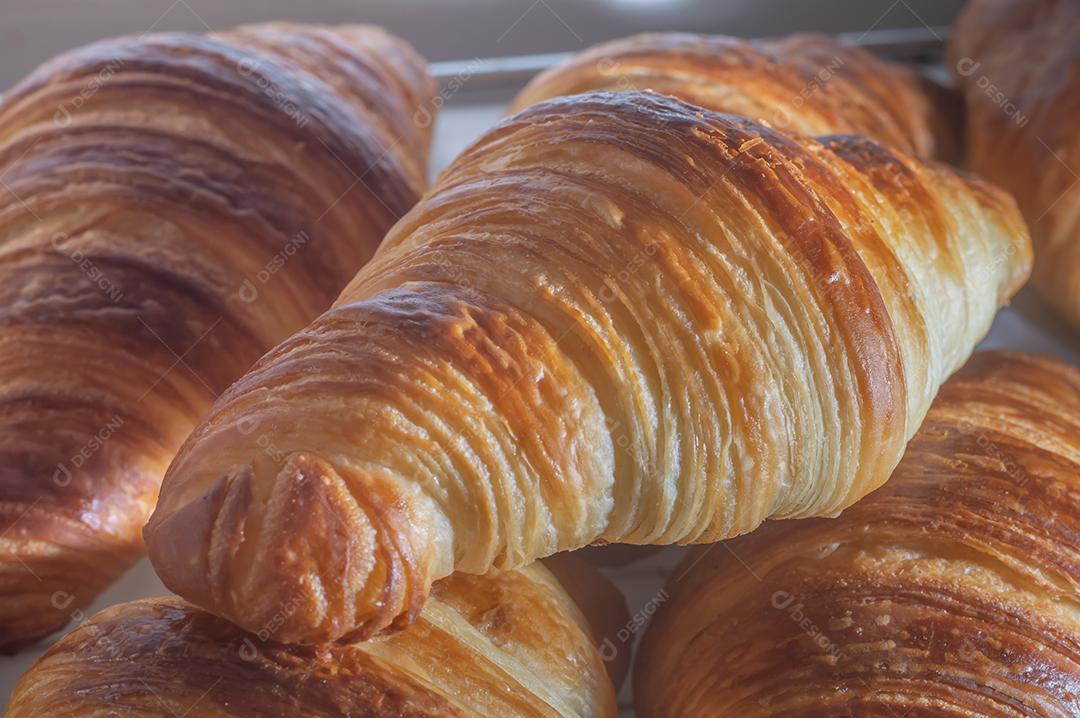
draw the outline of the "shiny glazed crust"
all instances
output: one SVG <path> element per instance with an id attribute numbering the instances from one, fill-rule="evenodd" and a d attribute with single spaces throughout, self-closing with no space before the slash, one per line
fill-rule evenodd
<path id="1" fill-rule="evenodd" d="M 787 716 L 1029 717 L 1068 718 L 1080 712 L 1080 371 L 1055 360 L 1013 353 L 981 352 L 945 386 L 889 483 L 833 520 L 816 519 L 767 525 L 755 533 L 690 556 L 668 585 L 669 597 L 646 635 L 635 666 L 637 711 L 647 718 L 731 715 L 752 718 Z"/>
<path id="2" fill-rule="evenodd" d="M 365 643 L 308 648 L 273 643 L 275 621 L 253 636 L 177 598 L 146 599 L 107 608 L 60 640 L 30 669 L 14 690 L 6 718 L 66 717 L 73 718 L 198 716 L 202 718 L 325 718 L 355 717 L 614 718 L 617 714 L 614 692 L 583 616 L 568 595 L 546 570 L 537 565 L 521 570 L 478 576 L 457 574 L 437 584 L 422 616 L 406 631 Z"/>
<path id="3" fill-rule="evenodd" d="M 1012 200 L 996 189 L 857 138 L 789 136 L 741 118 L 719 115 L 655 94 L 597 92 L 535 105 L 490 131 L 446 170 L 438 186 L 402 221 L 328 312 L 268 354 L 219 400 L 171 465 L 146 535 L 156 570 L 171 590 L 250 629 L 263 624 L 290 597 L 299 603 L 279 634 L 283 641 L 309 642 L 369 636 L 408 624 L 422 605 L 432 581 L 458 570 L 474 573 L 515 566 L 599 540 L 643 544 L 710 542 L 748 532 L 766 518 L 833 515 L 882 483 L 892 471 L 943 380 L 965 360 L 995 313 L 1027 276 L 1031 247 Z"/>
<path id="4" fill-rule="evenodd" d="M 954 104 L 946 91 L 929 83 L 911 68 L 877 59 L 863 47 L 848 45 L 826 35 L 800 34 L 770 41 L 747 41 L 731 37 L 675 33 L 642 34 L 598 45 L 535 78 L 513 101 L 513 111 L 548 98 L 598 90 L 654 90 L 715 111 L 742 115 L 806 135 L 857 134 L 922 158 L 953 159 L 958 145 Z"/>
<path id="5" fill-rule="evenodd" d="M 972 0 L 959 18 L 948 49 L 953 70 L 967 101 L 967 162 L 970 168 L 1013 193 L 1031 230 L 1036 257 L 1032 283 L 1045 301 L 1076 328 L 1080 327 L 1080 122 L 1080 5 L 1073 0 Z"/>
<path id="6" fill-rule="evenodd" d="M 216 396 L 268 349 L 323 311 L 422 191 L 428 131 L 413 124 L 414 107 L 435 92 L 422 60 L 401 41 L 374 27 L 268 24 L 213 35 L 157 34 L 106 41 L 71 52 L 49 63 L 7 94 L 0 106 L 0 499 L 0 651 L 12 651 L 53 631 L 129 567 L 143 551 L 141 530 L 153 507 L 161 477 L 181 442 Z"/>

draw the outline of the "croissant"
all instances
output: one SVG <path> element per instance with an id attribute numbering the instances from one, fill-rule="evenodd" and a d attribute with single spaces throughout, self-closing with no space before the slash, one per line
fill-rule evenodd
<path id="1" fill-rule="evenodd" d="M 535 105 L 491 130 L 446 170 L 436 188 L 394 227 L 372 262 L 360 271 L 329 311 L 269 353 L 219 399 L 171 464 L 145 535 L 156 572 L 179 595 L 251 631 L 293 602 L 278 636 L 286 643 L 354 639 L 402 627 L 415 617 L 433 581 L 456 570 L 481 574 L 598 541 L 645 544 L 710 542 L 750 531 L 767 518 L 833 515 L 887 479 L 942 381 L 962 363 L 1029 270 L 1030 246 L 1021 218 L 1006 193 L 856 137 L 804 138 L 658 95 L 622 92 L 579 95 Z"/>
<path id="2" fill-rule="evenodd" d="M 1080 6 L 1073 0 L 972 0 L 962 12 L 948 47 L 953 73 L 967 100 L 967 162 L 971 169 L 1007 189 L 1014 195 L 1032 232 L 1036 258 L 1032 284 L 1044 300 L 1074 326 L 1080 329 L 1080 130 L 1075 120 L 1080 112 Z"/>
<path id="3" fill-rule="evenodd" d="M 369 642 L 319 647 L 291 646 L 273 643 L 275 621 L 256 634 L 246 634 L 228 623 L 174 597 L 140 600 L 111 607 L 87 620 L 47 651 L 15 687 L 6 718 L 127 716 L 148 717 L 252 718 L 369 716 L 506 717 L 614 718 L 617 714 L 614 692 L 583 615 L 551 574 L 537 564 L 518 571 L 495 571 L 482 577 L 459 573 L 437 583 L 421 617 L 406 631 Z M 592 582 L 604 581 L 593 571 Z"/>
<path id="4" fill-rule="evenodd" d="M 164 470 L 182 441 L 215 397 L 266 351 L 324 310 L 422 191 L 429 130 L 413 125 L 414 106 L 435 92 L 422 60 L 403 42 L 376 28 L 269 24 L 213 35 L 153 34 L 98 43 L 59 57 L 12 90 L 0 105 L 0 463 L 0 651 L 14 651 L 62 626 L 142 554 L 141 528 L 150 514 Z"/>
<path id="5" fill-rule="evenodd" d="M 723 545 L 692 553 L 669 580 L 664 603 L 647 631 L 635 665 L 636 708 L 639 716 L 886 716 L 1080 716 L 1080 371 L 1055 360 L 1017 353 L 981 352 L 945 386 L 892 478 L 883 487 L 835 519 L 777 523 Z"/>
<path id="6" fill-rule="evenodd" d="M 959 142 L 958 112 L 950 111 L 956 103 L 949 94 L 908 67 L 880 60 L 865 49 L 823 35 L 799 34 L 769 41 L 747 41 L 731 37 L 675 33 L 644 34 L 600 44 L 537 76 L 516 98 L 510 107 L 515 111 L 545 99 L 595 90 L 654 90 L 718 112 L 738 114 L 766 121 L 778 127 L 808 135 L 857 134 L 922 158 L 954 159 Z"/>

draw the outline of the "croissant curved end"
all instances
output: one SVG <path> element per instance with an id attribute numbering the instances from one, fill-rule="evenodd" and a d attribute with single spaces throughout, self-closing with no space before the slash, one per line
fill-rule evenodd
<path id="1" fill-rule="evenodd" d="M 400 628 L 412 621 L 429 593 L 428 563 L 415 547 L 428 545 L 423 527 L 431 524 L 421 514 L 422 505 L 400 490 L 404 483 L 377 468 L 339 469 L 315 453 L 293 452 L 278 466 L 267 467 L 277 475 L 269 481 L 254 480 L 261 463 L 238 466 L 219 478 L 207 491 L 171 514 L 156 513 L 144 531 L 152 562 L 170 589 L 214 610 L 245 629 L 274 640 L 292 643 L 323 643 L 344 638 L 361 640 L 389 628 Z M 254 502 L 255 487 L 268 487 L 269 496 Z"/>
<path id="2" fill-rule="evenodd" d="M 42 638 L 83 617 L 83 611 L 106 586 L 117 578 L 139 558 L 138 546 L 89 535 L 78 528 L 63 527 L 53 533 L 59 541 L 50 541 L 39 534 L 19 531 L 20 522 L 4 519 L 0 526 L 14 529 L 0 541 L 0 654 L 11 655 L 38 642 Z M 51 526 L 51 520 L 42 520 L 43 526 Z"/>
<path id="3" fill-rule="evenodd" d="M 597 540 L 631 543 L 711 542 L 751 531 L 767 518 L 833 515 L 886 480 L 945 378 L 962 365 L 1027 267 L 1027 236 L 1010 200 L 942 168 L 856 138 L 808 138 L 648 93 L 591 93 L 535 105 L 497 127 L 457 159 L 433 192 L 395 226 L 373 263 L 364 268 L 330 311 L 269 353 L 221 398 L 172 463 L 148 538 L 156 569 L 179 594 L 254 631 L 274 622 L 278 640 L 308 642 L 367 635 L 406 623 L 438 577 L 513 567 Z M 941 313 L 944 302 L 963 309 Z"/>

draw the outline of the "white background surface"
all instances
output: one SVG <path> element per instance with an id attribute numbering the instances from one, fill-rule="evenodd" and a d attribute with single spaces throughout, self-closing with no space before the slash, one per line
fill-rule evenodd
<path id="1" fill-rule="evenodd" d="M 417 0 L 370 2 L 362 13 L 356 3 L 330 2 L 296 5 L 280 0 L 259 5 L 189 0 L 166 3 L 138 3 L 98 0 L 77 4 L 45 0 L 30 5 L 0 1 L 0 53 L 0 88 L 7 86 L 52 54 L 98 37 L 148 28 L 202 30 L 205 22 L 219 28 L 250 20 L 288 17 L 322 21 L 373 20 L 390 26 L 417 44 L 432 60 L 578 49 L 587 43 L 644 29 L 695 29 L 755 35 L 777 34 L 797 29 L 864 30 L 877 20 L 879 26 L 910 26 L 917 15 L 931 24 L 947 24 L 959 2 L 914 1 L 848 2 L 831 3 L 834 12 L 827 17 L 806 8 L 821 3 L 745 2 L 710 3 L 688 0 L 660 3 L 643 0 L 599 0 L 581 3 L 533 0 L 522 3 L 465 2 L 484 11 L 472 15 L 476 22 L 463 22 L 463 11 L 425 10 L 421 20 Z M 1080 341 L 1044 311 L 1029 290 L 1024 290 L 1011 307 L 1002 311 L 981 348 L 1008 347 L 1053 354 L 1080 365 Z M 453 99 L 438 121 L 432 171 L 442 169 L 464 146 L 498 120 L 504 103 L 460 104 Z M 678 560 L 681 549 L 670 548 L 632 565 L 609 572 L 626 592 L 631 615 L 655 597 L 669 568 Z M 87 614 L 121 601 L 166 593 L 145 560 L 95 602 Z M 16 680 L 53 639 L 36 649 L 0 661 L 0 701 L 4 705 Z M 514 17 L 520 18 L 500 41 L 494 29 L 514 23 Z M 625 686 L 622 704 L 628 706 Z"/>

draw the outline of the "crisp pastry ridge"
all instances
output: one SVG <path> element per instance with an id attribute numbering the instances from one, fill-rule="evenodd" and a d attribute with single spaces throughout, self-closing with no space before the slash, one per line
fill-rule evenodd
<path id="1" fill-rule="evenodd" d="M 879 59 L 863 47 L 820 34 L 796 34 L 772 40 L 746 40 L 728 36 L 667 32 L 637 35 L 595 45 L 533 79 L 511 104 L 512 112 L 546 99 L 590 91 L 653 90 L 717 112 L 738 114 L 806 135 L 859 134 L 922 159 L 957 160 L 960 141 L 961 101 L 945 88 L 932 83 L 911 67 Z"/>
<path id="2" fill-rule="evenodd" d="M 430 129 L 413 123 L 414 106 L 431 99 L 435 88 L 422 59 L 404 42 L 375 27 L 271 23 L 206 35 L 164 33 L 102 41 L 55 58 L 6 94 L 0 108 L 0 502 L 0 650 L 13 651 L 61 627 L 143 554 L 141 530 L 154 505 L 161 478 L 175 451 L 215 396 L 246 370 L 262 353 L 325 310 L 394 223 L 422 193 Z"/>
<path id="3" fill-rule="evenodd" d="M 636 709 L 643 718 L 713 716 L 832 716 L 840 714 L 954 717 L 1075 716 L 1080 709 L 1080 371 L 1055 359 L 1009 352 L 979 352 L 943 389 L 889 483 L 835 518 L 775 523 L 723 545 L 696 549 L 673 574 L 666 589 L 668 598 L 645 635 L 635 666 Z"/>
<path id="4" fill-rule="evenodd" d="M 405 626 L 418 612 L 433 581 L 456 570 L 474 573 L 513 566 L 598 541 L 650 544 L 712 542 L 750 531 L 767 518 L 834 515 L 885 481 L 946 377 L 961 365 L 1030 269 L 1030 243 L 1014 202 L 1000 189 L 850 135 L 809 139 L 654 93 L 589 93 L 537 104 L 498 125 L 458 158 L 420 204 L 402 219 L 328 312 L 264 357 L 222 397 L 177 455 L 145 533 L 156 570 L 169 587 L 189 600 L 251 629 L 297 594 L 303 600 L 279 634 L 284 641 L 311 642 L 368 636 Z"/>

